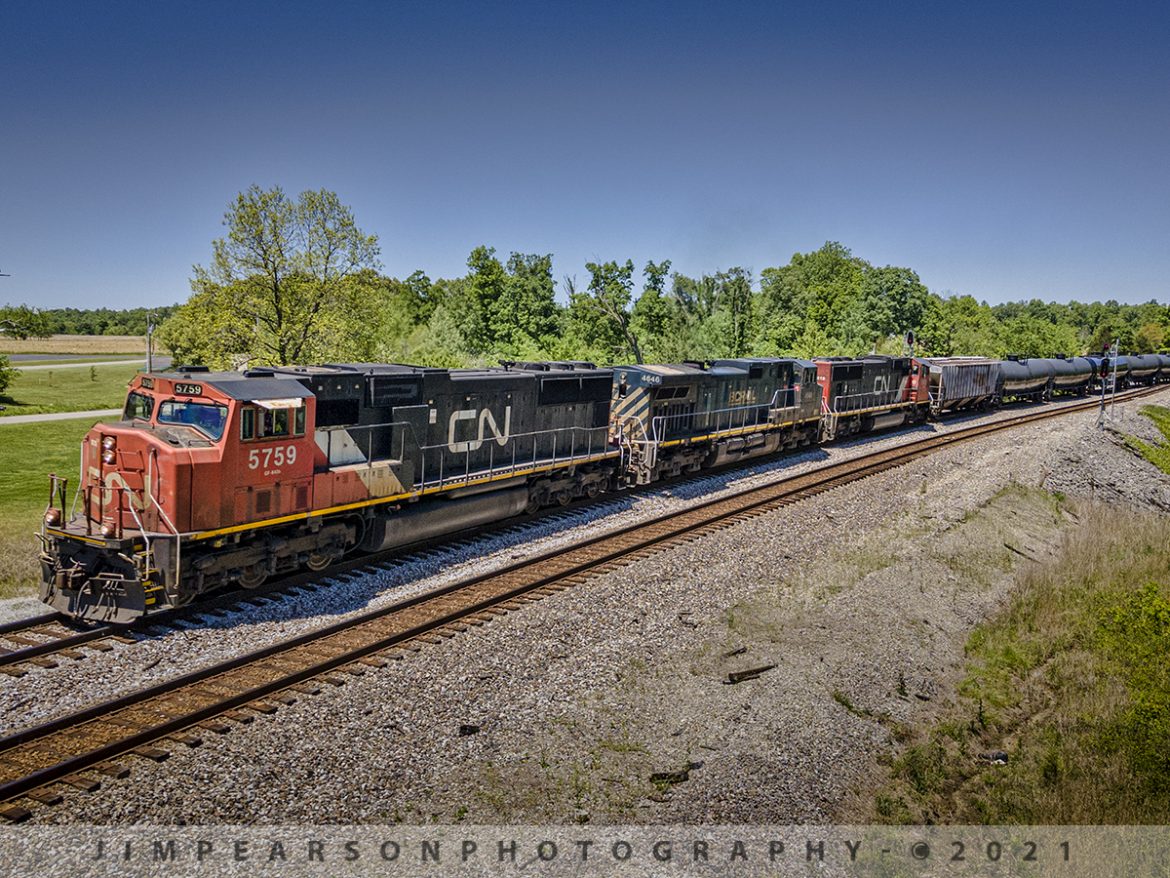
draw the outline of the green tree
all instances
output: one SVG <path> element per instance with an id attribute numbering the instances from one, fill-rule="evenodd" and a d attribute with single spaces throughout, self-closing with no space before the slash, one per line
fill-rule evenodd
<path id="1" fill-rule="evenodd" d="M 18 338 L 44 338 L 53 333 L 50 322 L 45 312 L 23 305 L 14 306 L 6 305 L 0 308 L 0 334 Z"/>
<path id="2" fill-rule="evenodd" d="M 325 190 L 303 192 L 298 199 L 290 199 L 279 186 L 267 191 L 253 185 L 230 205 L 223 220 L 228 234 L 213 242 L 213 258 L 209 267 L 196 266 L 192 286 L 195 295 L 171 322 L 179 322 L 165 334 L 181 347 L 221 366 L 235 356 L 245 355 L 252 364 L 286 364 L 329 356 L 346 333 L 360 303 L 353 298 L 362 285 L 346 281 L 364 269 L 376 268 L 379 249 L 376 236 L 364 234 L 357 226 L 350 208 L 342 204 L 336 194 Z M 205 322 L 216 334 L 200 345 L 199 336 Z"/>
<path id="3" fill-rule="evenodd" d="M 797 353 L 797 340 L 802 338 L 801 351 L 806 350 L 808 340 L 814 338 L 832 340 L 836 348 L 842 346 L 847 328 L 854 337 L 864 333 L 857 304 L 861 296 L 867 263 L 838 242 L 829 242 L 810 254 L 795 253 L 787 266 L 762 271 L 758 313 L 759 336 L 757 350 L 771 354 Z M 854 338 L 853 344 L 867 349 L 870 340 Z M 818 331 L 812 333 L 809 323 Z M 820 353 L 836 353 L 835 349 Z"/>
<path id="4" fill-rule="evenodd" d="M 621 264 L 614 261 L 603 263 L 586 263 L 591 276 L 587 290 L 578 292 L 569 281 L 569 303 L 568 326 L 571 337 L 590 358 L 611 363 L 632 356 L 637 363 L 644 362 L 640 344 L 630 325 L 631 315 L 629 310 L 633 292 L 633 262 L 629 260 Z"/>
<path id="5" fill-rule="evenodd" d="M 671 263 L 668 259 L 660 264 L 649 260 L 643 270 L 643 290 L 632 309 L 630 319 L 630 329 L 637 339 L 644 356 L 653 362 L 669 362 L 685 359 L 685 354 L 680 357 L 678 329 L 680 329 L 677 308 L 666 294 L 665 289 Z"/>
<path id="6" fill-rule="evenodd" d="M 1133 336 L 1133 350 L 1137 353 L 1151 353 L 1161 351 L 1166 344 L 1166 331 L 1160 323 L 1150 322 L 1140 326 Z"/>
<path id="7" fill-rule="evenodd" d="M 19 373 L 19 371 L 11 367 L 9 358 L 6 354 L 0 353 L 0 393 L 4 392 Z"/>

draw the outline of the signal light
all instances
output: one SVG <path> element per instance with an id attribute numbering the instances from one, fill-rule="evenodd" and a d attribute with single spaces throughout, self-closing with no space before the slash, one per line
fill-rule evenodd
<path id="1" fill-rule="evenodd" d="M 103 452 L 101 457 L 103 464 L 112 465 L 116 462 L 116 451 L 108 449 Z"/>
<path id="2" fill-rule="evenodd" d="M 60 509 L 54 508 L 49 508 L 44 515 L 44 521 L 46 525 L 53 527 L 60 525 L 62 518 L 62 513 Z"/>
<path id="3" fill-rule="evenodd" d="M 115 436 L 107 435 L 102 439 L 102 447 L 104 450 L 111 451 L 115 450 L 117 445 L 117 440 Z"/>

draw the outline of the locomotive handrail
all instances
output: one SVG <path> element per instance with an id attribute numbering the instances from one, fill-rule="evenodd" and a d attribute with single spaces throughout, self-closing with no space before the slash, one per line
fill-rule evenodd
<path id="1" fill-rule="evenodd" d="M 834 397 L 831 412 L 835 414 L 848 414 L 868 408 L 886 405 L 892 405 L 899 402 L 912 403 L 901 398 L 904 391 L 901 387 L 893 390 L 864 392 L 856 394 L 840 395 Z"/>
<path id="2" fill-rule="evenodd" d="M 451 451 L 448 443 L 423 445 L 418 443 L 414 424 L 402 420 L 377 424 L 338 426 L 325 431 L 330 433 L 338 431 L 368 431 L 365 465 L 372 467 L 377 461 L 373 457 L 373 431 L 402 427 L 398 460 L 406 460 L 405 448 L 408 430 L 421 460 L 421 471 L 414 483 L 414 488 L 421 489 L 438 485 L 470 481 L 545 463 L 553 465 L 563 462 L 590 458 L 606 449 L 609 426 L 587 427 L 574 425 L 508 434 L 498 437 L 506 440 L 505 445 L 511 446 L 512 456 L 510 463 L 497 467 L 494 457 L 498 440 L 495 436 L 485 436 L 480 442 L 488 445 L 488 469 L 473 469 L 471 457 L 482 445 L 471 448 L 470 443 L 461 451 Z M 447 462 L 448 456 L 463 456 L 463 472 L 452 478 Z M 438 477 L 433 479 L 427 479 L 428 458 L 438 454 Z M 540 455 L 539 440 L 543 437 L 552 437 L 551 458 Z M 532 441 L 533 458 L 520 461 L 519 456 L 520 449 L 528 440 Z M 569 433 L 569 454 L 562 458 L 558 444 Z M 577 437 L 579 433 L 588 434 L 588 442 L 583 452 L 578 452 Z M 596 442 L 594 434 L 600 434 L 600 442 Z"/>
<path id="3" fill-rule="evenodd" d="M 762 411 L 766 416 L 773 412 L 796 411 L 799 407 L 798 402 L 788 406 L 778 406 L 777 403 L 782 393 L 787 396 L 789 388 L 776 390 L 768 403 L 752 403 L 747 405 L 678 413 L 670 415 L 657 415 L 651 418 L 651 428 L 645 441 L 657 443 L 663 441 L 664 434 L 658 429 L 669 421 L 688 419 L 692 422 L 701 417 L 709 419 L 716 415 L 716 424 L 713 430 L 708 428 L 707 432 L 716 435 L 749 426 L 747 422 L 747 413 L 755 409 L 758 413 Z M 740 411 L 745 415 L 738 427 L 732 426 L 733 414 Z M 720 417 L 723 413 L 728 415 L 728 424 L 726 428 L 720 427 Z M 770 422 L 766 419 L 762 422 L 758 421 L 750 426 L 768 426 Z"/>
<path id="4" fill-rule="evenodd" d="M 155 481 L 152 476 L 154 460 L 157 455 L 157 450 L 152 448 L 148 463 L 147 475 L 149 488 L 146 492 L 152 502 L 157 509 L 161 518 L 174 535 L 175 539 L 175 576 L 173 582 L 177 596 L 179 586 L 181 582 L 181 562 L 182 538 L 180 533 L 163 508 L 160 501 L 154 496 Z M 150 557 L 148 544 L 148 557 Z"/>

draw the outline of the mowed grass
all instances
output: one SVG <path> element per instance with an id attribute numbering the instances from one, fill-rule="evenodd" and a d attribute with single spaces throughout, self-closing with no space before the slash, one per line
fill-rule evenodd
<path id="1" fill-rule="evenodd" d="M 1136 513 L 1102 505 L 1073 507 L 1082 524 L 1066 538 L 1061 560 L 1028 573 L 1006 610 L 974 631 L 967 644 L 968 666 L 955 704 L 936 726 L 897 733 L 908 745 L 892 762 L 890 782 L 875 796 L 870 817 L 878 822 L 964 824 L 1170 824 L 1170 585 L 1170 517 Z M 995 765 L 980 754 L 1006 752 L 1007 764 Z"/>
<path id="2" fill-rule="evenodd" d="M 72 366 L 58 369 L 23 370 L 4 392 L 0 394 L 0 405 L 6 406 L 0 417 L 17 415 L 121 408 L 126 398 L 127 385 L 139 369 L 137 365 L 129 363 L 125 365 L 97 366 Z"/>
<path id="3" fill-rule="evenodd" d="M 145 336 L 85 335 L 53 335 L 46 338 L 17 339 L 0 334 L 0 353 L 11 354 L 15 353 L 26 354 L 140 354 L 145 355 Z"/>
<path id="4" fill-rule="evenodd" d="M 36 536 L 48 498 L 49 472 L 68 477 L 70 503 L 77 485 L 81 439 L 94 423 L 94 419 L 71 419 L 51 422 L 0 426 L 0 598 L 35 593 L 39 576 L 37 557 L 39 546 Z"/>

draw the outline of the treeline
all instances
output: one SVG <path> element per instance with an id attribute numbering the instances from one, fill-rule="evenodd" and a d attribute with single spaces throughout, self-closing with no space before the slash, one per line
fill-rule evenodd
<path id="1" fill-rule="evenodd" d="M 599 363 L 662 362 L 756 355 L 822 355 L 902 352 L 906 331 L 914 331 L 918 353 L 937 355 L 1046 356 L 1099 350 L 1116 338 L 1125 352 L 1145 352 L 1163 349 L 1170 331 L 1170 309 L 1159 304 L 1021 302 L 990 306 L 969 296 L 942 297 L 928 291 L 911 268 L 873 266 L 839 244 L 829 243 L 812 253 L 794 255 L 786 265 L 762 270 L 758 282 L 742 267 L 694 277 L 671 271 L 671 262 L 649 263 L 638 273 L 631 262 L 586 263 L 584 279 L 563 278 L 564 301 L 559 300 L 550 255 L 512 253 L 505 259 L 487 246 L 472 250 L 464 277 L 432 280 L 420 271 L 401 281 L 367 268 L 339 280 L 329 296 L 313 302 L 313 332 L 282 324 L 273 305 L 298 297 L 288 290 L 266 298 L 244 288 L 256 280 L 225 284 L 203 281 L 190 302 L 163 327 L 160 338 L 178 359 L 223 367 L 277 362 L 386 361 L 453 367 L 528 359 L 584 359 Z M 285 279 L 292 288 L 313 286 L 309 279 Z"/>
<path id="2" fill-rule="evenodd" d="M 378 239 L 358 228 L 351 211 L 329 190 L 307 191 L 296 197 L 254 186 L 234 198 L 225 215 L 226 236 L 213 242 L 211 264 L 196 268 L 191 299 L 183 306 L 155 309 L 160 341 L 181 362 L 220 367 L 339 361 L 386 361 L 438 366 L 463 366 L 529 359 L 584 359 L 603 364 L 634 361 L 662 362 L 756 355 L 799 356 L 902 352 L 907 332 L 915 334 L 917 352 L 932 355 L 1046 356 L 1099 350 L 1116 338 L 1126 353 L 1162 350 L 1170 333 L 1170 309 L 1156 302 L 1125 306 L 1115 301 L 1059 304 L 1036 300 L 992 306 L 965 295 L 943 297 L 929 291 L 910 267 L 874 266 L 835 241 L 754 275 L 740 266 L 694 277 L 673 271 L 670 261 L 648 262 L 639 269 L 629 260 L 585 263 L 585 274 L 562 277 L 558 291 L 551 254 L 500 253 L 484 245 L 471 251 L 462 277 L 433 280 L 420 270 L 402 280 L 380 272 Z M 34 314 L 52 331 L 144 333 L 146 309 L 127 311 L 60 309 Z"/>
<path id="3" fill-rule="evenodd" d="M 153 308 L 113 309 L 105 308 L 91 309 L 63 308 L 39 310 L 24 306 L 6 306 L 0 309 L 0 321 L 6 320 L 17 326 L 24 337 L 45 337 L 56 334 L 79 335 L 146 335 L 149 320 L 157 327 L 176 312 L 180 306 L 172 305 Z"/>

